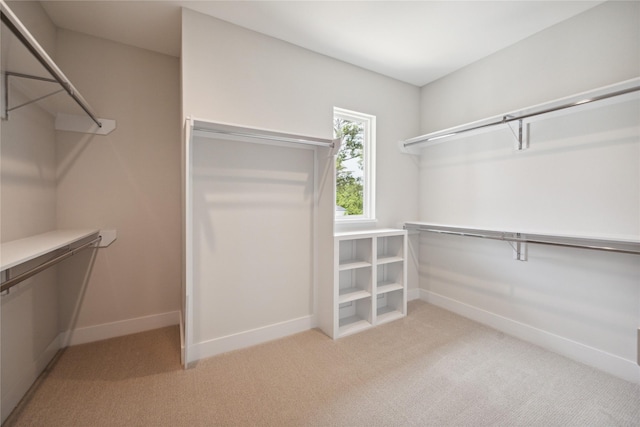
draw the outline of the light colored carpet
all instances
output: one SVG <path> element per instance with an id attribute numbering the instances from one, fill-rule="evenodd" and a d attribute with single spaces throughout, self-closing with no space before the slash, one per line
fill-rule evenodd
<path id="1" fill-rule="evenodd" d="M 335 342 L 315 329 L 283 339 L 201 361 L 192 369 L 182 370 L 179 363 L 179 330 L 174 327 L 68 348 L 5 425 L 10 426 L 436 426 L 640 426 L 640 386 L 621 380 L 420 301 L 412 301 L 406 318 Z"/>

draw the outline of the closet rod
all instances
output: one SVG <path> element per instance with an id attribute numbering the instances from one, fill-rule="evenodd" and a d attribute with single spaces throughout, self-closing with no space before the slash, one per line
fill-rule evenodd
<path id="1" fill-rule="evenodd" d="M 7 5 L 4 0 L 0 0 L 0 10 L 1 20 L 14 34 L 31 53 L 74 100 L 97 125 L 101 128 L 102 124 L 86 101 L 69 80 L 54 62 Z"/>
<path id="2" fill-rule="evenodd" d="M 0 285 L 0 293 L 7 291 L 12 287 L 23 281 L 48 268 L 60 262 L 93 245 L 98 243 L 102 240 L 102 236 L 99 236 L 94 239 L 76 248 L 70 249 L 66 252 L 35 267 L 17 276 L 8 279 Z"/>
<path id="3" fill-rule="evenodd" d="M 468 237 L 473 237 L 519 243 L 527 243 L 595 250 L 636 255 L 640 255 L 640 242 L 621 241 L 572 237 L 551 235 L 544 235 L 487 230 L 473 229 L 467 229 L 455 227 L 436 226 L 427 224 L 413 223 L 405 223 L 405 229 Z"/>
<path id="4" fill-rule="evenodd" d="M 335 147 L 335 141 L 325 140 L 316 140 L 304 138 L 295 138 L 284 136 L 245 132 L 232 131 L 216 129 L 194 127 L 194 131 L 220 134 L 230 136 L 246 138 L 255 138 L 278 142 L 282 142 L 295 143 L 333 148 Z"/>
<path id="5" fill-rule="evenodd" d="M 413 145 L 431 142 L 437 140 L 485 128 L 504 124 L 558 111 L 615 97 L 638 91 L 640 90 L 640 86 L 633 87 L 582 99 L 574 102 L 567 103 L 554 107 L 544 109 L 530 113 L 519 115 L 506 115 L 500 120 L 494 121 L 489 123 L 462 128 L 458 130 L 453 130 L 440 135 L 436 134 L 428 134 L 421 137 L 417 137 L 406 141 L 402 144 L 405 148 Z"/>

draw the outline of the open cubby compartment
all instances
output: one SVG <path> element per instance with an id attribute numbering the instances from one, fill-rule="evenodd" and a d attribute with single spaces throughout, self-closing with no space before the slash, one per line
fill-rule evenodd
<path id="1" fill-rule="evenodd" d="M 382 264 L 377 266 L 376 291 L 378 295 L 393 291 L 404 289 L 404 266 L 403 262 L 394 262 L 392 263 Z"/>
<path id="2" fill-rule="evenodd" d="M 380 294 L 378 294 L 376 300 L 376 324 L 384 323 L 403 317 L 406 313 L 405 307 L 406 307 L 404 295 L 404 290 L 396 290 Z"/>
<path id="3" fill-rule="evenodd" d="M 339 304 L 339 335 L 340 337 L 361 331 L 372 326 L 372 302 L 371 297 L 355 300 Z"/>
<path id="4" fill-rule="evenodd" d="M 340 269 L 357 268 L 362 266 L 371 265 L 372 261 L 372 238 L 363 238 L 359 239 L 340 240 L 339 244 L 339 253 Z"/>
<path id="5" fill-rule="evenodd" d="M 404 235 L 392 235 L 390 236 L 385 236 L 377 237 L 377 257 L 378 263 L 382 263 L 400 261 L 404 259 Z"/>
<path id="6" fill-rule="evenodd" d="M 343 303 L 363 298 L 370 297 L 372 293 L 372 267 L 370 266 L 360 268 L 341 270 L 339 273 L 339 289 L 338 302 Z"/>

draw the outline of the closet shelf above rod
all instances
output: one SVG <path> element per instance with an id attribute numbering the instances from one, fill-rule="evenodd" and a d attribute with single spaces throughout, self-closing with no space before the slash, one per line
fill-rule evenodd
<path id="1" fill-rule="evenodd" d="M 0 270 L 3 274 L 3 279 L 0 288 L 0 292 L 5 292 L 10 288 L 45 269 L 50 267 L 91 246 L 103 248 L 109 246 L 116 238 L 116 230 L 56 230 L 49 232 L 4 243 L 0 247 Z M 34 262 L 39 258 L 51 254 L 53 257 L 44 261 L 33 267 L 28 268 L 27 263 Z M 16 276 L 12 276 L 13 268 L 22 267 Z"/>
<path id="2" fill-rule="evenodd" d="M 618 253 L 640 255 L 640 241 L 630 240 L 612 240 L 606 239 L 566 236 L 538 234 L 478 229 L 439 225 L 422 222 L 406 222 L 404 228 L 410 230 L 452 235 L 480 238 L 518 243 L 527 243 L 584 249 L 597 250 Z"/>
<path id="3" fill-rule="evenodd" d="M 61 130 L 106 135 L 115 129 L 116 125 L 114 120 L 98 118 L 96 113 L 67 77 L 37 41 L 11 9 L 4 0 L 0 0 L 0 16 L 2 24 L 2 66 L 4 99 L 2 101 L 3 119 L 8 119 L 9 112 L 33 103 L 52 97 L 60 92 L 65 92 L 72 101 L 62 108 L 58 105 L 61 100 L 60 96 L 47 105 L 59 112 L 63 112 L 56 119 L 56 129 Z M 31 99 L 14 106 L 9 106 L 9 86 L 19 89 L 23 94 Z M 46 83 L 47 92 L 38 94 L 30 93 L 45 90 L 41 83 Z M 66 109 L 76 110 L 80 115 L 71 114 Z M 10 84 L 10 80 L 17 80 L 16 84 Z M 51 108 L 44 107 L 46 111 Z"/>
<path id="4" fill-rule="evenodd" d="M 559 113 L 575 107 L 580 107 L 607 100 L 615 101 L 615 97 L 624 100 L 624 95 L 633 94 L 640 91 L 640 77 L 611 85 L 531 107 L 453 127 L 408 139 L 400 142 L 400 150 L 411 155 L 419 153 L 410 149 L 422 148 L 451 140 L 469 133 L 487 131 L 494 127 L 502 125 L 508 125 L 519 121 L 521 130 L 524 122 L 530 122 L 537 118 L 544 118 L 553 113 Z"/>
<path id="5" fill-rule="evenodd" d="M 200 120 L 192 120 L 192 131 L 194 136 L 211 137 L 221 136 L 232 139 L 257 140 L 267 142 L 279 142 L 318 146 L 330 148 L 332 152 L 337 152 L 340 146 L 341 139 L 328 139 L 290 134 L 286 133 L 262 129 L 237 126 Z"/>

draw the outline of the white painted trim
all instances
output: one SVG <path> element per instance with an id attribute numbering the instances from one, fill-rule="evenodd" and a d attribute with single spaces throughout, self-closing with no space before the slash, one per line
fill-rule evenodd
<path id="1" fill-rule="evenodd" d="M 319 296 L 319 282 L 318 278 L 319 266 L 319 229 L 318 224 L 319 218 L 320 196 L 319 185 L 318 181 L 319 177 L 319 167 L 318 150 L 313 150 L 313 178 L 314 182 L 313 213 L 313 218 L 312 231 L 313 235 L 312 256 L 312 299 L 313 303 L 312 307 L 313 319 L 312 321 L 313 327 L 317 327 L 318 323 L 318 316 L 319 304 L 318 300 Z"/>
<path id="2" fill-rule="evenodd" d="M 635 362 L 552 333 L 487 311 L 424 289 L 419 289 L 420 299 L 427 302 L 501 331 L 520 339 L 532 343 L 581 363 L 588 365 L 630 382 L 640 384 L 640 367 Z"/>
<path id="3" fill-rule="evenodd" d="M 306 316 L 302 317 L 254 329 L 198 343 L 193 344 L 190 351 L 191 362 L 223 353 L 248 347 L 281 338 L 298 333 L 303 332 L 316 327 L 317 321 L 316 316 Z"/>
<path id="4" fill-rule="evenodd" d="M 181 360 L 181 364 L 184 368 L 185 364 L 185 342 L 184 325 L 184 321 L 183 323 L 184 316 L 182 310 L 179 314 L 179 318 L 180 324 L 179 322 L 180 332 L 180 342 L 181 354 L 180 352 Z"/>
<path id="5" fill-rule="evenodd" d="M 129 319 L 108 323 L 80 328 L 70 331 L 60 333 L 60 342 L 66 346 L 82 344 L 146 331 L 179 324 L 180 322 L 180 312 L 178 311 L 164 313 Z"/>
<path id="6" fill-rule="evenodd" d="M 186 368 L 190 360 L 190 351 L 193 341 L 193 310 L 191 297 L 193 292 L 193 243 L 192 232 L 193 228 L 192 219 L 192 175 L 191 171 L 192 153 L 192 139 L 191 130 L 194 122 L 193 118 L 187 118 L 185 122 L 185 129 L 183 149 L 183 207 L 182 211 L 183 231 L 182 241 L 183 245 L 182 252 L 183 260 L 182 281 L 184 325 L 183 323 L 184 344 L 181 355 L 183 367 Z"/>

